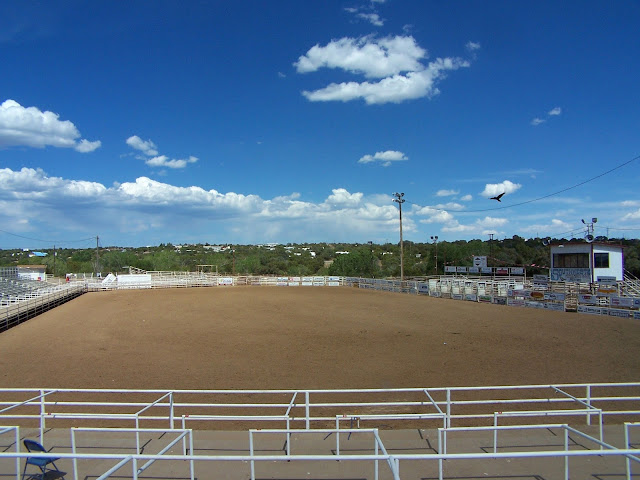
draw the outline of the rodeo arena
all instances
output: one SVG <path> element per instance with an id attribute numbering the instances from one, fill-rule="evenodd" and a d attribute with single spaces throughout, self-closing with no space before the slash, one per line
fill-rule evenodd
<path id="1" fill-rule="evenodd" d="M 0 372 L 0 479 L 252 479 L 386 479 L 401 480 L 444 479 L 589 479 L 610 480 L 640 478 L 640 372 L 633 345 L 640 336 L 640 281 L 624 272 L 621 248 L 594 244 L 568 244 L 552 250 L 549 275 L 527 275 L 525 267 L 487 267 L 486 257 L 475 257 L 473 266 L 447 266 L 444 275 L 407 280 L 319 276 L 285 277 L 220 275 L 207 272 L 149 272 L 130 267 L 128 274 L 75 275 L 53 280 L 38 266 L 0 268 L 0 358 L 6 372 Z M 308 299 L 325 294 L 318 304 L 332 307 L 334 296 L 356 311 L 381 298 L 393 305 L 389 314 L 366 313 L 378 323 L 360 322 L 354 328 L 333 309 L 325 318 L 322 305 L 308 304 L 305 314 L 315 319 L 312 328 L 321 328 L 329 316 L 344 327 L 344 334 L 331 340 L 346 345 L 344 366 L 336 362 L 322 383 L 311 380 L 322 367 L 315 360 L 291 359 L 301 373 L 293 389 L 270 380 L 271 371 L 258 360 L 245 371 L 255 372 L 255 378 L 242 378 L 232 385 L 256 385 L 260 388 L 216 389 L 219 385 L 196 383 L 198 372 L 216 371 L 220 379 L 233 372 L 235 359 L 252 353 L 241 338 L 251 335 L 251 324 L 242 324 L 235 356 L 201 367 L 185 364 L 189 354 L 172 347 L 153 326 L 153 318 L 141 313 L 125 318 L 139 299 L 152 298 L 148 303 L 163 310 L 163 295 L 178 294 L 180 288 L 200 294 L 183 301 L 171 322 L 187 326 L 196 303 L 215 294 L 218 304 L 227 296 L 239 293 L 235 304 L 258 319 L 273 309 L 283 318 L 296 297 Z M 617 332 L 614 341 L 623 350 L 615 362 L 603 351 L 593 362 L 606 372 L 593 383 L 557 383 L 513 384 L 509 372 L 519 362 L 527 364 L 526 337 L 521 340 L 522 355 L 501 366 L 495 383 L 478 385 L 488 367 L 474 359 L 437 363 L 446 348 L 483 348 L 474 337 L 463 347 L 460 339 L 467 333 L 459 324 L 436 344 L 434 332 L 420 338 L 429 345 L 410 344 L 414 326 L 396 326 L 391 315 L 405 316 L 402 304 L 410 302 L 418 321 L 426 322 L 432 310 L 445 312 L 441 323 L 486 318 L 472 328 L 489 328 L 492 315 L 508 320 L 524 313 L 540 336 L 568 321 L 578 325 L 568 339 L 548 336 L 553 359 L 545 372 L 536 364 L 536 378 L 552 378 L 557 368 L 569 373 L 577 368 L 562 363 L 576 350 L 592 348 L 580 338 L 581 327 Z M 144 328 L 155 363 L 144 375 L 138 372 L 147 364 L 134 348 L 109 356 L 109 344 L 126 340 L 138 328 Z M 379 324 L 395 347 L 387 357 L 376 356 L 376 345 L 385 346 L 385 339 L 368 344 L 369 352 L 358 351 L 361 339 L 374 334 Z M 349 364 L 357 354 L 372 355 L 368 372 L 353 372 Z M 285 295 L 279 305 L 253 306 L 253 295 Z M 211 310 L 211 328 L 236 321 L 231 314 L 223 317 L 214 305 Z M 102 359 L 124 378 L 127 388 L 99 371 Z M 435 362 L 406 366 L 405 356 L 421 351 Z M 415 382 L 434 377 L 445 384 L 396 385 L 394 374 Z M 296 331 L 309 353 L 324 339 Z M 80 317 L 73 308 L 91 297 L 100 304 Z M 274 321 L 268 325 L 270 339 L 293 334 Z M 105 337 L 103 347 L 81 342 L 95 332 Z M 204 332 L 193 332 L 185 344 L 199 349 Z M 468 385 L 457 384 L 456 368 L 469 369 Z M 76 384 L 83 374 L 105 388 Z M 411 377 L 412 371 L 431 368 L 433 377 Z M 85 357 L 68 359 L 71 350 L 85 347 Z M 287 349 L 274 345 L 272 355 L 287 356 Z M 330 341 L 324 354 L 330 366 L 333 353 Z M 172 378 L 185 378 L 181 384 L 162 384 Z M 257 343 L 253 347 L 263 353 L 270 346 Z M 109 318 L 121 323 L 109 330 Z M 524 336 L 513 326 L 511 337 Z M 54 366 L 69 361 L 65 371 Z M 78 340 L 68 340 L 75 330 Z M 586 359 L 589 351 L 575 355 Z M 584 378 L 592 378 L 585 366 Z M 618 378 L 637 381 L 606 381 Z M 115 313 L 100 313 L 114 307 Z"/>

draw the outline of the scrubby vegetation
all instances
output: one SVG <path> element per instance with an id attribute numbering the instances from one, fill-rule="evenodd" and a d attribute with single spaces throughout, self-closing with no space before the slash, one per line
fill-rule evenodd
<path id="1" fill-rule="evenodd" d="M 199 265 L 211 265 L 207 269 L 223 274 L 284 275 L 348 275 L 380 278 L 400 276 L 400 244 L 351 244 L 309 243 L 281 245 L 228 245 L 216 246 L 205 244 L 175 246 L 171 244 L 137 248 L 113 247 L 74 249 L 55 249 L 40 249 L 48 256 L 42 257 L 29 256 L 31 252 L 19 250 L 0 250 L 0 266 L 12 266 L 20 264 L 45 264 L 49 274 L 60 275 L 83 272 L 127 272 L 130 265 L 147 271 L 197 271 Z M 443 274 L 445 265 L 471 266 L 474 256 L 485 255 L 489 257 L 489 266 L 527 266 L 527 273 L 546 273 L 549 265 L 549 252 L 540 239 L 527 239 L 516 236 L 500 240 L 441 241 L 436 244 L 404 241 L 404 275 L 408 277 Z M 640 278 L 640 239 L 609 239 L 610 243 L 624 246 L 625 270 Z M 571 239 L 555 239 L 554 242 L 567 242 Z"/>

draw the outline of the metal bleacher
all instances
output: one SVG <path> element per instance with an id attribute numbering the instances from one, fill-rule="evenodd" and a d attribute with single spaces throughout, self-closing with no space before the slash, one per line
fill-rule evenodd
<path id="1" fill-rule="evenodd" d="M 19 275 L 17 267 L 0 268 L 0 331 L 5 330 L 80 295 L 87 290 L 83 285 L 73 284 L 56 285 L 43 281 L 33 280 Z"/>

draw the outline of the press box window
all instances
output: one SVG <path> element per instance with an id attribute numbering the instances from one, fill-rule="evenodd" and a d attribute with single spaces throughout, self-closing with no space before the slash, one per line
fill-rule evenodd
<path id="1" fill-rule="evenodd" d="M 594 268 L 609 268 L 609 253 L 594 253 Z"/>
<path id="2" fill-rule="evenodd" d="M 589 268 L 589 253 L 573 253 L 569 254 L 553 254 L 553 268 Z"/>

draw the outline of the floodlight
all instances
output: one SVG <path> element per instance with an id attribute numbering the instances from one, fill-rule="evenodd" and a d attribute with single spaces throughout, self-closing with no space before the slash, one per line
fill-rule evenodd
<path id="1" fill-rule="evenodd" d="M 596 218 L 592 218 L 592 222 L 595 223 L 597 223 L 598 219 Z"/>

